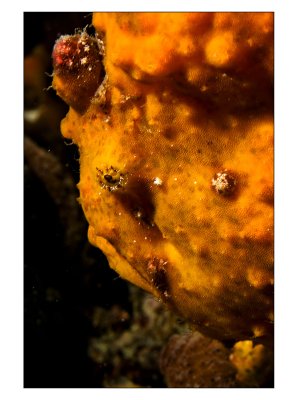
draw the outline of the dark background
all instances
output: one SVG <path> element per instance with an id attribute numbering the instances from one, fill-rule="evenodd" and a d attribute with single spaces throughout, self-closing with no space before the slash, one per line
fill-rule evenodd
<path id="1" fill-rule="evenodd" d="M 88 338 L 95 332 L 88 315 L 96 305 L 107 308 L 118 302 L 127 308 L 127 284 L 119 278 L 108 266 L 106 259 L 99 250 L 90 246 L 87 240 L 87 224 L 79 206 L 72 202 L 74 220 L 60 218 L 68 212 L 63 204 L 58 204 L 56 194 L 47 187 L 58 177 L 52 176 L 51 167 L 45 177 L 39 175 L 39 169 L 47 168 L 42 154 L 36 161 L 25 149 L 24 169 L 24 387 L 101 387 L 103 375 L 108 372 L 106 366 L 95 364 L 88 356 Z M 53 90 L 43 90 L 51 85 L 51 78 L 46 73 L 52 74 L 51 52 L 56 39 L 62 34 L 73 34 L 76 28 L 82 28 L 91 23 L 91 13 L 24 13 L 24 58 L 33 57 L 37 71 L 30 70 L 32 64 L 25 63 L 24 102 L 25 117 L 24 128 L 25 141 L 27 137 L 40 149 L 50 153 L 64 173 L 58 190 L 63 192 L 63 180 L 65 175 L 73 179 L 72 198 L 79 197 L 75 185 L 79 179 L 78 153 L 76 147 L 65 142 L 60 133 L 60 121 L 67 112 L 68 108 L 55 94 Z M 26 111 L 41 110 L 40 115 L 34 122 L 26 120 Z M 77 236 L 66 246 L 66 238 L 70 238 L 68 222 Z M 39 69 L 44 72 L 38 77 Z M 45 87 L 40 87 L 40 79 Z"/>

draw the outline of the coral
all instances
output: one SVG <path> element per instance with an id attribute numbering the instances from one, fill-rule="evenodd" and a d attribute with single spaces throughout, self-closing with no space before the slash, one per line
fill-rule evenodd
<path id="1" fill-rule="evenodd" d="M 252 341 L 239 341 L 230 349 L 226 347 L 219 341 L 208 338 L 197 332 L 192 333 L 174 334 L 163 349 L 160 356 L 160 367 L 168 387 L 245 387 L 249 388 L 272 387 L 273 367 L 273 350 L 261 344 L 254 345 Z"/>
<path id="2" fill-rule="evenodd" d="M 54 86 L 60 96 L 65 88 L 70 88 L 69 95 L 61 95 L 71 107 L 61 126 L 64 138 L 70 138 L 78 145 L 80 153 L 80 201 L 89 224 L 89 240 L 106 254 L 110 265 L 119 275 L 162 299 L 170 307 L 208 336 L 221 340 L 250 340 L 271 342 L 273 333 L 273 43 L 273 13 L 95 13 L 92 19 L 98 36 L 89 40 L 99 48 L 89 65 L 85 64 L 85 51 L 78 52 L 76 45 L 80 40 L 76 35 L 68 39 L 74 45 L 66 54 L 75 56 L 77 68 L 69 74 L 69 65 L 64 61 L 57 63 L 58 43 L 54 52 Z M 76 93 L 76 87 L 80 93 L 86 92 L 83 103 Z M 88 73 L 85 69 L 95 64 L 98 68 Z"/>
<path id="3" fill-rule="evenodd" d="M 205 337 L 197 332 L 180 335 L 173 335 L 161 353 L 161 371 L 163 372 L 168 387 L 192 387 L 207 388 L 211 387 L 224 388 L 232 388 L 237 386 L 236 381 L 236 368 L 229 360 L 229 350 L 224 347 L 222 343 Z"/>
<path id="4" fill-rule="evenodd" d="M 100 367 L 106 371 L 103 383 L 104 387 L 159 387 L 165 385 L 158 364 L 160 351 L 171 335 L 188 331 L 188 327 L 177 320 L 177 316 L 165 308 L 162 302 L 156 300 L 149 294 L 130 284 L 129 289 L 129 299 L 133 308 L 128 312 L 117 305 L 108 310 L 97 306 L 92 313 L 92 322 L 95 332 L 89 343 L 89 354 L 92 360 Z"/>
<path id="5" fill-rule="evenodd" d="M 252 341 L 241 341 L 234 345 L 230 356 L 230 360 L 237 369 L 237 373 L 236 377 L 241 387 L 261 387 L 268 384 L 267 382 L 271 380 L 273 375 L 273 367 L 274 365 L 273 352 L 272 348 L 266 347 L 261 344 L 254 345 Z"/>

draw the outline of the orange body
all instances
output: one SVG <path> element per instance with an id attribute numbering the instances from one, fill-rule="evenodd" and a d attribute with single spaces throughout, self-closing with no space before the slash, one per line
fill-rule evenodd
<path id="1" fill-rule="evenodd" d="M 107 255 L 110 265 L 123 277 L 158 296 L 205 334 L 221 340 L 268 339 L 272 338 L 273 308 L 273 18 L 271 13 L 95 13 L 92 22 L 103 43 L 103 61 L 106 78 L 85 112 L 80 114 L 71 108 L 62 125 L 62 133 L 78 145 L 80 152 L 80 201 L 89 224 L 89 240 Z M 58 93 L 64 83 L 60 80 L 55 82 Z"/>

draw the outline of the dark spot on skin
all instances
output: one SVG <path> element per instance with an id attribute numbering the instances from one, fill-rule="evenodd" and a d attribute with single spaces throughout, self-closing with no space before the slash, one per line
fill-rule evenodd
<path id="1" fill-rule="evenodd" d="M 202 247 L 199 251 L 199 255 L 200 257 L 205 259 L 209 257 L 210 257 L 210 252 L 208 248 L 206 247 Z"/>
<path id="2" fill-rule="evenodd" d="M 151 215 L 147 213 L 140 207 L 136 207 L 133 211 L 133 214 L 136 219 L 144 226 L 148 228 L 154 227 L 155 225 L 152 219 L 148 219 L 153 217 L 148 217 Z"/>
<path id="3" fill-rule="evenodd" d="M 107 190 L 113 194 L 121 204 L 144 229 L 146 229 L 146 236 L 152 240 L 160 241 L 163 237 L 162 234 L 157 226 L 154 222 L 155 210 L 153 195 L 150 182 L 146 179 L 136 178 L 125 172 L 122 172 L 111 165 L 110 167 L 103 169 L 97 168 L 97 179 L 101 187 Z"/>
<path id="4" fill-rule="evenodd" d="M 163 259 L 155 257 L 151 259 L 150 259 L 148 263 L 148 267 L 147 269 L 148 275 L 150 280 L 156 288 L 161 294 L 165 300 L 170 296 L 169 293 L 169 287 L 166 268 L 168 263 L 168 262 Z"/>
<path id="5" fill-rule="evenodd" d="M 154 237 L 155 235 L 157 239 L 161 239 L 162 235 L 157 226 L 154 224 L 155 208 L 152 190 L 150 188 L 150 182 L 145 179 L 137 178 L 130 176 L 128 180 L 124 191 L 120 191 L 115 193 L 118 199 L 122 204 L 146 229 L 150 229 L 151 235 Z"/>
<path id="6" fill-rule="evenodd" d="M 162 134 L 166 139 L 171 140 L 175 139 L 177 135 L 177 133 L 174 129 L 170 128 L 166 128 L 166 129 L 162 131 Z"/>
<path id="7" fill-rule="evenodd" d="M 263 189 L 264 190 L 260 193 L 259 197 L 261 201 L 269 205 L 273 205 L 274 203 L 274 189 L 271 185 L 271 187 L 268 186 Z"/>

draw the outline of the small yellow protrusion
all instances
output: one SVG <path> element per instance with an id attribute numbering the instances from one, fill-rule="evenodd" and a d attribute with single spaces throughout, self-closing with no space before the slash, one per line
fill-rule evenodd
<path id="1" fill-rule="evenodd" d="M 230 65 L 233 60 L 234 55 L 236 51 L 236 47 L 234 38 L 231 32 L 220 33 L 215 35 L 217 36 L 213 36 L 206 46 L 205 52 L 205 56 L 208 63 L 216 67 L 225 67 Z"/>

